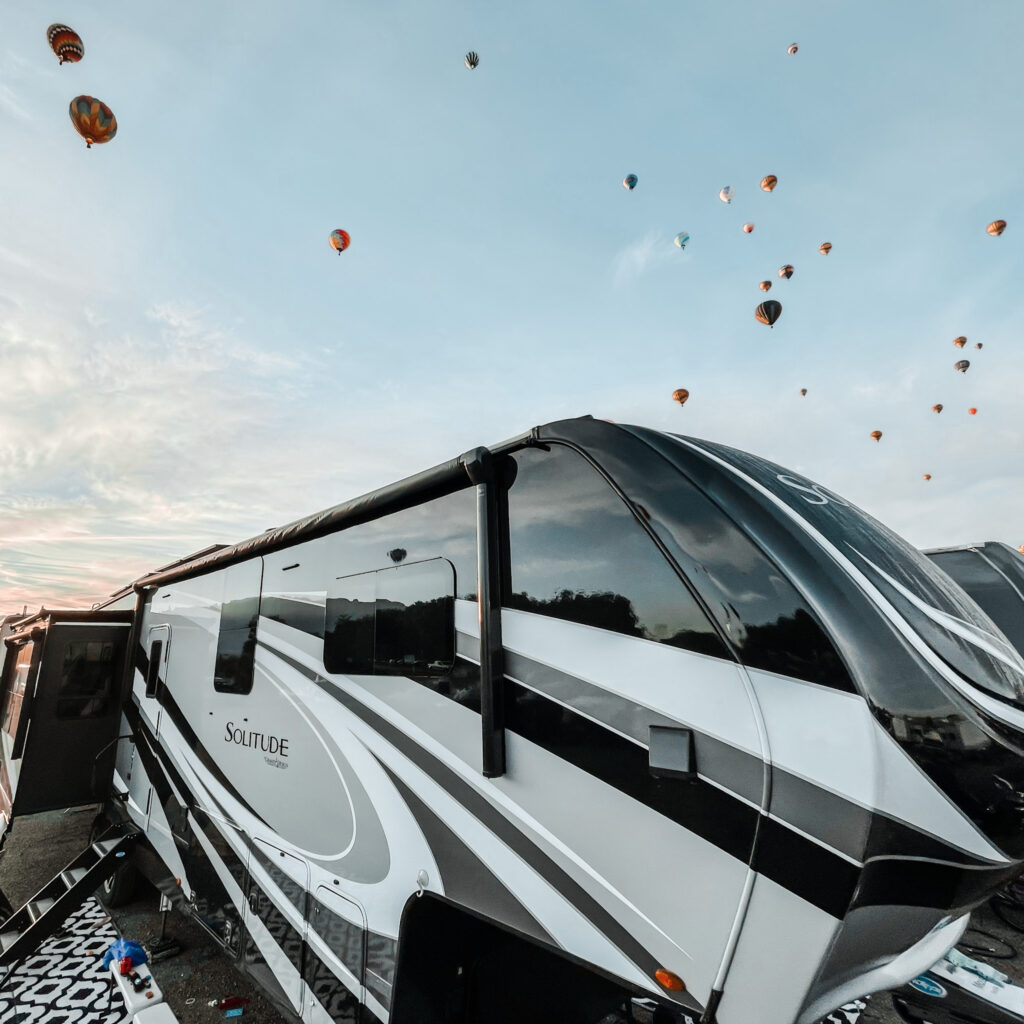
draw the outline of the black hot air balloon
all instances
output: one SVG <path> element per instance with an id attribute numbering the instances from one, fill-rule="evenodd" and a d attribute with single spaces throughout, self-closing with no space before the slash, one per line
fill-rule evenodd
<path id="1" fill-rule="evenodd" d="M 479 57 L 477 53 L 472 50 L 465 55 L 465 64 L 467 68 L 471 70 L 476 68 L 479 63 Z"/>
<path id="2" fill-rule="evenodd" d="M 757 320 L 772 328 L 781 315 L 782 309 L 781 303 L 775 300 L 768 300 L 758 305 L 756 309 L 755 314 Z"/>
<path id="3" fill-rule="evenodd" d="M 954 367 L 958 372 L 966 373 L 971 363 L 967 360 L 961 360 L 956 362 Z"/>

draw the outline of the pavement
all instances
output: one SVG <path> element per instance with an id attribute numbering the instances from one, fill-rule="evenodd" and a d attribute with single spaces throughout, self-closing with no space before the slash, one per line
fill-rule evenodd
<path id="1" fill-rule="evenodd" d="M 166 935 L 176 940 L 183 950 L 179 955 L 152 965 L 152 973 L 180 1024 L 214 1024 L 225 1020 L 223 1013 L 207 1004 L 230 995 L 244 996 L 250 1000 L 237 1024 L 290 1024 L 252 985 L 221 950 L 220 946 L 200 927 L 180 913 L 172 911 L 167 914 Z M 97 808 L 91 807 L 68 812 L 54 811 L 17 820 L 0 859 L 0 887 L 15 908 L 21 906 L 86 847 Z M 150 936 L 159 934 L 161 923 L 158 894 L 147 882 L 140 881 L 135 901 L 109 912 L 122 937 L 142 942 Z"/>

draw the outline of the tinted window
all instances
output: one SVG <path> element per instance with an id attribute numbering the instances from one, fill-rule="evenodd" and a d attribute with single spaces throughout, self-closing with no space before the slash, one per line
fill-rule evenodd
<path id="1" fill-rule="evenodd" d="M 1024 704 L 1024 662 L 974 601 L 919 551 L 869 515 L 812 481 L 744 452 L 703 441 L 698 444 L 742 470 L 788 506 L 836 547 L 860 573 L 864 574 L 924 640 L 961 675 L 997 696 Z"/>
<path id="2" fill-rule="evenodd" d="M 451 673 L 455 659 L 454 603 L 455 575 L 450 562 L 439 558 L 338 579 L 327 592 L 324 662 L 328 671 L 352 674 L 396 674 L 415 678 L 444 677 Z"/>
<path id="3" fill-rule="evenodd" d="M 56 715 L 57 719 L 78 718 L 82 719 L 101 717 L 107 712 L 114 683 L 115 657 L 115 645 L 113 641 L 76 641 L 66 643 L 56 702 Z"/>
<path id="4" fill-rule="evenodd" d="M 13 738 L 16 734 L 33 654 L 34 645 L 30 640 L 17 648 L 16 661 L 7 663 L 5 675 L 9 682 L 6 689 L 3 716 L 3 731 Z M 14 652 L 8 651 L 8 660 L 13 656 Z"/>
<path id="5" fill-rule="evenodd" d="M 563 446 L 553 445 L 549 450 L 527 449 L 514 455 L 518 470 L 508 493 L 510 561 L 509 591 L 502 602 L 509 607 L 564 619 L 707 654 L 726 656 L 727 650 L 697 602 L 628 507 L 601 476 L 580 454 Z"/>
<path id="6" fill-rule="evenodd" d="M 156 640 L 151 645 L 147 670 L 145 692 L 146 697 L 153 697 L 157 694 L 163 649 L 163 640 Z"/>
<path id="7" fill-rule="evenodd" d="M 228 567 L 224 572 L 224 588 L 214 674 L 214 688 L 219 692 L 246 694 L 252 690 L 259 607 L 259 598 L 262 574 L 262 562 L 258 559 Z"/>

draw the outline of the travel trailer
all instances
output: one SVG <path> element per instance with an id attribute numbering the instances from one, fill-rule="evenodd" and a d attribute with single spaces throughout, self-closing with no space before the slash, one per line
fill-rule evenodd
<path id="1" fill-rule="evenodd" d="M 923 552 L 959 584 L 987 614 L 1019 652 L 1024 653 L 1024 556 L 1007 544 L 998 542 L 987 542 L 978 544 L 927 550 Z"/>
<path id="2" fill-rule="evenodd" d="M 585 417 L 547 424 L 330 509 L 149 575 L 81 620 L 43 611 L 11 637 L 2 700 L 4 818 L 106 795 L 107 846 L 138 834 L 133 857 L 292 1018 L 303 1022 L 658 1024 L 809 1024 L 853 997 L 902 984 L 935 963 L 960 937 L 971 909 L 1024 867 L 1024 663 L 980 609 L 921 553 L 826 488 L 763 460 L 718 444 Z M 10 949 L 33 929 L 26 915 L 6 925 Z M 105 890 L 115 899 L 128 873 L 119 868 Z"/>

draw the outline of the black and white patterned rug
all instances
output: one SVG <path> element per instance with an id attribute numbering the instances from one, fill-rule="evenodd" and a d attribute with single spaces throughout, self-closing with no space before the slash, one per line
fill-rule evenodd
<path id="1" fill-rule="evenodd" d="M 90 898 L 65 921 L 62 930 L 44 942 L 38 950 L 24 960 L 0 991 L 0 1021 L 4 1024 L 122 1024 L 129 1019 L 125 1004 L 102 963 L 103 952 L 120 936 L 107 913 L 95 898 Z"/>

